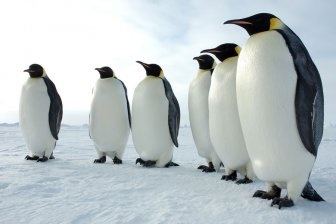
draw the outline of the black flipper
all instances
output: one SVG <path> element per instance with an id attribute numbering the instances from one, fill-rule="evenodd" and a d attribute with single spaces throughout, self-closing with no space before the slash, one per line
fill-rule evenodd
<path id="1" fill-rule="evenodd" d="M 57 140 L 58 140 L 58 134 L 60 130 L 62 117 L 63 115 L 63 110 L 62 101 L 53 82 L 47 77 L 49 76 L 45 76 L 43 77 L 42 77 L 47 87 L 47 91 L 50 99 L 49 118 L 49 126 L 53 137 Z"/>
<path id="2" fill-rule="evenodd" d="M 177 137 L 178 137 L 180 122 L 180 109 L 179 104 L 175 96 L 171 86 L 169 82 L 166 78 L 162 78 L 165 90 L 165 93 L 167 98 L 169 102 L 168 121 L 171 138 L 175 146 L 178 147 L 178 142 Z"/>
<path id="3" fill-rule="evenodd" d="M 315 190 L 312 186 L 310 182 L 308 181 L 303 190 L 301 194 L 302 197 L 309 200 L 314 201 L 325 201 Z"/>
<path id="4" fill-rule="evenodd" d="M 128 98 L 127 89 L 124 83 L 119 79 L 118 79 L 121 83 L 122 84 L 125 91 L 125 95 L 127 104 L 128 116 L 130 128 L 131 128 L 131 116 L 129 102 Z"/>
<path id="5" fill-rule="evenodd" d="M 319 73 L 306 48 L 299 38 L 289 27 L 286 27 L 281 30 L 277 30 L 284 38 L 291 54 L 293 58 L 293 61 L 297 75 L 297 82 L 295 100 L 296 121 L 301 140 L 308 151 L 316 157 L 319 145 L 321 141 L 323 133 L 324 111 L 324 99 L 321 79 Z"/>

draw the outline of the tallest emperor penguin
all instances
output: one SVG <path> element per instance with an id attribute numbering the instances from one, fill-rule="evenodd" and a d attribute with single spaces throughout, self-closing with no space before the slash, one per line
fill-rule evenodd
<path id="1" fill-rule="evenodd" d="M 42 66 L 36 64 L 32 64 L 23 72 L 28 72 L 30 76 L 24 84 L 22 88 L 20 100 L 19 113 L 20 126 L 22 131 L 23 136 L 31 155 L 26 156 L 26 160 L 37 160 L 37 162 L 44 162 L 50 159 L 54 159 L 53 154 L 53 150 L 54 150 L 60 129 L 63 112 L 62 101 L 53 82 L 50 80 Z"/>
<path id="2" fill-rule="evenodd" d="M 322 138 L 324 114 L 324 101 L 322 85 L 320 75 L 307 50 L 297 35 L 276 16 L 266 13 L 261 13 L 247 18 L 227 21 L 223 24 L 234 24 L 242 27 L 248 32 L 250 36 L 241 52 L 238 60 L 236 89 L 239 114 L 248 152 L 257 177 L 266 182 L 268 186 L 268 191 L 256 191 L 254 196 L 273 200 L 271 205 L 277 205 L 281 208 L 293 206 L 295 201 L 301 196 L 310 200 L 319 201 L 324 201 L 313 188 L 308 180 L 317 155 L 318 148 Z M 282 188 L 287 188 L 287 196 L 283 198 L 279 196 Z"/>

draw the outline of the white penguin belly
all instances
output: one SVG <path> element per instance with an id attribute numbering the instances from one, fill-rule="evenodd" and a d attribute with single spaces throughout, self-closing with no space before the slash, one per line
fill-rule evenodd
<path id="1" fill-rule="evenodd" d="M 210 71 L 199 71 L 199 73 L 195 79 L 191 83 L 189 89 L 188 101 L 190 125 L 193 137 L 198 153 L 201 157 L 205 158 L 209 161 L 212 161 L 212 153 L 215 152 L 210 139 L 209 130 L 209 118 L 208 99 L 209 91 L 211 80 Z M 199 74 L 201 73 L 210 73 L 208 74 Z"/>
<path id="2" fill-rule="evenodd" d="M 56 140 L 52 136 L 49 125 L 49 117 L 50 99 L 48 95 L 47 88 L 43 79 L 41 78 L 29 78 L 24 85 L 23 84 L 20 100 L 19 116 L 21 131 L 22 129 L 23 136 L 29 150 L 34 155 L 41 157 L 45 156 L 49 158 L 54 148 Z"/>
<path id="3" fill-rule="evenodd" d="M 295 97 L 297 78 L 293 63 L 292 58 L 284 40 L 280 34 L 275 31 L 271 31 L 254 35 L 250 37 L 240 54 L 238 61 L 237 78 L 237 96 L 239 113 L 248 152 L 252 161 L 253 167 L 258 177 L 263 180 L 277 182 L 286 181 L 301 175 L 309 173 L 314 163 L 315 157 L 306 150 L 300 138 L 296 124 L 295 105 Z"/>
<path id="4" fill-rule="evenodd" d="M 126 146 L 130 131 L 126 98 L 124 89 L 120 81 L 114 78 L 109 78 L 107 79 L 101 79 L 97 80 L 93 95 L 90 113 L 90 134 L 92 139 L 100 151 L 104 152 L 117 151 L 124 151 Z"/>
<path id="5" fill-rule="evenodd" d="M 236 77 L 237 57 L 233 57 L 225 60 L 224 62 L 218 64 L 213 72 L 212 81 L 209 94 L 209 104 L 210 134 L 211 140 L 217 153 L 225 167 L 235 170 L 246 165 L 249 161 L 249 157 L 247 152 L 238 114 L 236 95 Z"/>
<path id="6" fill-rule="evenodd" d="M 134 92 L 132 104 L 132 136 L 135 148 L 137 152 L 143 160 L 147 160 L 156 161 L 166 155 L 166 159 L 165 164 L 160 164 L 163 166 L 172 159 L 173 147 L 168 125 L 168 101 L 166 97 L 163 83 L 161 79 L 152 77 L 147 77 L 139 83 Z"/>

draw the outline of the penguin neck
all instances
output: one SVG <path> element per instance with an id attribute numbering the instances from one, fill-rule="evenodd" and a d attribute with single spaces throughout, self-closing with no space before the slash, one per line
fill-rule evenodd
<path id="1" fill-rule="evenodd" d="M 211 75 L 212 72 L 210 71 L 213 69 L 199 69 L 196 77 L 199 78 L 200 78 L 207 75 Z"/>
<path id="2" fill-rule="evenodd" d="M 230 61 L 238 58 L 238 56 L 233 56 L 235 57 L 231 57 L 224 59 L 221 63 L 229 62 Z"/>
<path id="3" fill-rule="evenodd" d="M 100 80 L 111 80 L 113 78 L 117 78 L 114 76 L 110 77 L 100 77 Z"/>

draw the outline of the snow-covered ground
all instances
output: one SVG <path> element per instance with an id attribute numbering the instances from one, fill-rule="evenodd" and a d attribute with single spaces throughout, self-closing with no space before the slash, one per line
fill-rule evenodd
<path id="1" fill-rule="evenodd" d="M 203 173 L 195 168 L 205 162 L 198 157 L 189 128 L 181 128 L 179 139 L 180 147 L 175 150 L 174 161 L 180 164 L 180 167 L 162 168 L 145 168 L 134 164 L 137 157 L 131 138 L 121 165 L 114 165 L 110 159 L 104 164 L 92 164 L 97 155 L 89 138 L 87 126 L 78 127 L 72 126 L 63 126 L 60 135 L 60 139 L 54 153 L 56 159 L 45 163 L 39 163 L 24 160 L 27 151 L 18 126 L 0 125 L 0 223 L 183 223 L 268 223 L 327 223 L 335 223 L 336 217 L 336 127 L 328 126 L 325 131 L 324 139 L 320 147 L 318 157 L 311 175 L 311 181 L 316 190 L 323 196 L 326 202 L 311 202 L 301 198 L 294 207 L 279 210 L 275 207 L 270 207 L 270 201 L 252 198 L 252 194 L 258 189 L 264 189 L 264 184 L 260 181 L 247 185 L 238 185 L 220 180 L 223 172 L 207 174 Z"/>

